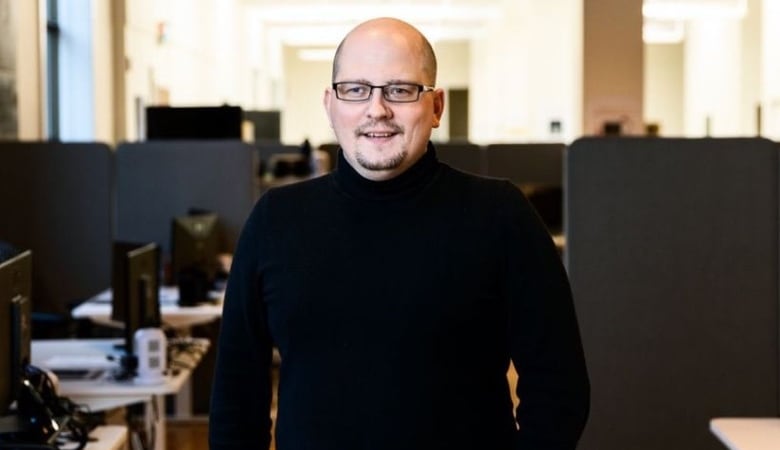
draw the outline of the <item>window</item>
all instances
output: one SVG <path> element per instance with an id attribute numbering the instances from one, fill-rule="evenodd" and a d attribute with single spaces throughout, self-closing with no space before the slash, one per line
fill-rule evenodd
<path id="1" fill-rule="evenodd" d="M 57 0 L 46 0 L 46 7 L 47 42 L 46 51 L 46 86 L 47 86 L 45 103 L 46 107 L 46 122 L 47 126 L 46 135 L 49 140 L 59 140 L 60 136 L 59 117 L 59 44 L 61 36 L 61 30 L 58 19 L 58 15 Z"/>

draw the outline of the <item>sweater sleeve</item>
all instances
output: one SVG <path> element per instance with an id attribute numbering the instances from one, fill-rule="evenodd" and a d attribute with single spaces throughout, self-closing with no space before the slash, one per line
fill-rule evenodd
<path id="1" fill-rule="evenodd" d="M 581 340 L 569 282 L 560 258 L 549 234 L 531 206 L 517 188 L 507 184 L 508 203 L 503 210 L 506 235 L 506 267 L 505 286 L 509 309 L 509 345 L 511 357 L 518 374 L 517 394 L 520 400 L 516 413 L 518 428 L 517 449 L 571 450 L 575 449 L 586 422 L 589 410 L 590 388 Z"/>
<path id="2" fill-rule="evenodd" d="M 209 445 L 212 450 L 253 448 L 269 449 L 271 437 L 271 425 L 270 410 L 272 394 L 270 370 L 272 358 L 272 346 L 262 294 L 262 279 L 260 272 L 262 253 L 266 250 L 264 225 L 267 220 L 266 203 L 261 199 L 245 224 L 237 245 L 230 272 L 223 307 L 223 311 L 211 397 L 209 425 Z"/>

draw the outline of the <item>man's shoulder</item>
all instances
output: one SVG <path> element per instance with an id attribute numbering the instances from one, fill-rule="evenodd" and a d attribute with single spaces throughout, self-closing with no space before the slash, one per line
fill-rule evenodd
<path id="1" fill-rule="evenodd" d="M 503 192 L 516 190 L 514 186 L 509 180 L 501 178 L 491 177 L 485 175 L 468 172 L 442 163 L 445 182 L 479 192 L 483 192 L 487 194 L 495 194 Z"/>
<path id="2" fill-rule="evenodd" d="M 269 196 L 275 198 L 291 199 L 298 198 L 304 198 L 310 196 L 323 194 L 329 189 L 331 174 L 327 174 L 317 177 L 289 183 L 272 185 L 263 193 L 263 196 Z"/>

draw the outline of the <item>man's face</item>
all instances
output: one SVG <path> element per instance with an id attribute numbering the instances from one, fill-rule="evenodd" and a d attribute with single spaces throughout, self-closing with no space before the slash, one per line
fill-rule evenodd
<path id="1" fill-rule="evenodd" d="M 439 126 L 444 102 L 442 91 L 422 92 L 418 100 L 410 103 L 394 103 L 384 100 L 381 89 L 373 89 L 369 99 L 361 102 L 348 102 L 338 99 L 332 89 L 326 89 L 324 105 L 332 127 L 349 164 L 364 177 L 373 180 L 383 180 L 395 177 L 410 167 L 425 153 L 432 129 Z M 394 83 L 433 84 L 434 80 L 426 79 L 423 67 L 423 57 L 414 35 L 401 31 L 391 34 L 369 31 L 356 32 L 342 46 L 335 82 L 360 82 L 376 86 Z"/>

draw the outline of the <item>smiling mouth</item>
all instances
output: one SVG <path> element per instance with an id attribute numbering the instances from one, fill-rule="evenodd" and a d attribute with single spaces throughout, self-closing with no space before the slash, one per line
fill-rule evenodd
<path id="1" fill-rule="evenodd" d="M 388 138 L 393 136 L 397 133 L 393 132 L 367 132 L 362 134 L 365 136 L 371 138 Z"/>

